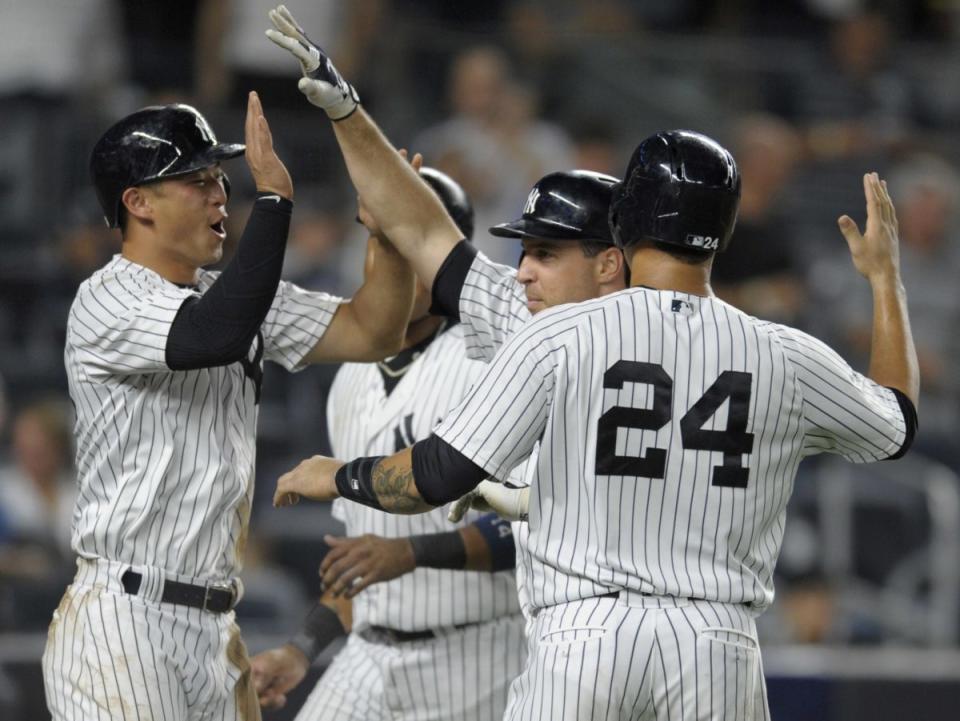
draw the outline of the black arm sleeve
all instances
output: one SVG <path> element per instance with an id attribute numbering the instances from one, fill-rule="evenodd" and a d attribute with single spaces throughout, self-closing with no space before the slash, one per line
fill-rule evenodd
<path id="1" fill-rule="evenodd" d="M 265 318 L 276 294 L 280 279 L 293 202 L 273 194 L 259 194 L 233 257 L 219 277 L 203 296 L 189 298 L 182 304 L 171 327 L 166 346 L 166 363 L 172 370 L 184 370 L 226 365 L 244 359 Z"/>
<path id="2" fill-rule="evenodd" d="M 444 260 L 435 277 L 432 288 L 432 304 L 430 308 L 430 314 L 445 316 L 459 322 L 459 302 L 463 286 L 468 272 L 478 251 L 471 243 L 464 239 L 455 246 Z"/>
<path id="3" fill-rule="evenodd" d="M 323 650 L 336 639 L 347 634 L 336 612 L 318 601 L 311 609 L 298 632 L 288 643 L 301 651 L 312 664 Z"/>
<path id="4" fill-rule="evenodd" d="M 439 506 L 458 498 L 474 488 L 490 474 L 433 433 L 427 439 L 416 443 L 412 449 L 412 470 L 416 487 L 423 500 L 432 505 Z"/>
<path id="5" fill-rule="evenodd" d="M 463 570 L 466 564 L 466 549 L 463 538 L 458 530 L 448 532 L 411 536 L 407 538 L 413 550 L 416 566 L 420 568 L 428 567 L 442 569 Z"/>
<path id="6" fill-rule="evenodd" d="M 914 440 L 918 427 L 918 416 L 916 408 L 912 401 L 903 393 L 899 390 L 895 388 L 890 388 L 896 397 L 905 418 L 906 430 L 906 434 L 904 442 L 900 449 L 894 454 L 885 460 L 894 460 L 903 457 L 911 446 Z"/>

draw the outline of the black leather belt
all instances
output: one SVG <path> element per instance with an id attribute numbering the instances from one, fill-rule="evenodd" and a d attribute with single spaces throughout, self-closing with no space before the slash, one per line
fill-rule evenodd
<path id="1" fill-rule="evenodd" d="M 382 640 L 386 640 L 392 643 L 401 643 L 439 638 L 443 636 L 443 632 L 428 629 L 416 631 L 408 631 L 381 626 L 371 625 L 367 630 L 367 639 L 373 641 Z M 464 623 L 451 627 L 458 630 L 474 625 L 473 623 Z"/>
<path id="2" fill-rule="evenodd" d="M 232 609 L 236 601 L 236 593 L 233 588 L 212 586 L 204 586 L 189 584 L 165 579 L 161 602 L 188 606 L 215 613 L 224 613 Z M 126 570 L 121 577 L 121 581 L 126 592 L 132 595 L 137 595 L 142 582 L 142 575 L 131 570 Z"/>

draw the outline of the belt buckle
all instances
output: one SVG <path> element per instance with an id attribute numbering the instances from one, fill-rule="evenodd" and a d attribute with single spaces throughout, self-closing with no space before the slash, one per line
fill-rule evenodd
<path id="1" fill-rule="evenodd" d="M 231 594 L 230 606 L 225 610 L 230 610 L 234 607 L 236 600 L 236 593 L 233 586 L 225 586 L 207 583 L 204 587 L 204 595 L 202 609 L 203 611 L 207 611 L 208 604 L 212 599 L 211 595 L 213 591 L 223 591 Z"/>

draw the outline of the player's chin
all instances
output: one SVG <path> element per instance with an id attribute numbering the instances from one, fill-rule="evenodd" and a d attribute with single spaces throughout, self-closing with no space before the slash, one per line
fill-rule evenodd
<path id="1" fill-rule="evenodd" d="M 535 299 L 528 299 L 526 304 L 529 312 L 532 314 L 535 314 L 543 310 L 547 307 L 545 303 L 541 300 Z"/>

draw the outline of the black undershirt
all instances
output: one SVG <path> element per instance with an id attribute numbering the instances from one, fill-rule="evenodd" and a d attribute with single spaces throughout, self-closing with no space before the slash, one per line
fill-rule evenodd
<path id="1" fill-rule="evenodd" d="M 432 304 L 430 308 L 430 314 L 445 316 L 456 321 L 460 321 L 459 310 L 459 302 L 466 277 L 478 252 L 476 248 L 464 238 L 450 252 L 444 260 L 437 272 L 432 287 Z"/>

